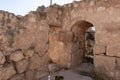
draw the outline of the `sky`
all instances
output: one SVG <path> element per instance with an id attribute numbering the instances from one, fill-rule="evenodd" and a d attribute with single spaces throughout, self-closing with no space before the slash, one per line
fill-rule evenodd
<path id="1" fill-rule="evenodd" d="M 31 11 L 35 11 L 36 10 L 38 6 L 45 5 L 46 7 L 49 6 L 50 2 L 50 0 L 0 0 L 0 10 L 3 10 L 11 12 L 17 15 L 24 15 Z M 56 3 L 60 5 L 61 5 L 73 2 L 74 0 L 53 0 L 53 4 Z M 79 1 L 80 0 L 75 0 L 75 1 Z"/>

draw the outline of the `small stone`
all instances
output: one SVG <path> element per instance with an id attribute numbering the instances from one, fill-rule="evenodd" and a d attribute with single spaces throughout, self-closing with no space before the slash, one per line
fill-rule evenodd
<path id="1" fill-rule="evenodd" d="M 108 47 L 107 45 L 106 54 L 109 56 L 115 56 L 120 57 L 120 46 L 118 45 L 109 45 Z"/>
<path id="2" fill-rule="evenodd" d="M 117 67 L 116 65 L 117 69 L 119 69 L 120 71 L 120 58 L 117 58 Z"/>
<path id="3" fill-rule="evenodd" d="M 3 19 L 4 15 L 1 11 L 0 14 L 0 21 Z"/>
<path id="4" fill-rule="evenodd" d="M 54 72 L 60 70 L 60 69 L 57 64 L 53 63 L 51 64 L 49 64 L 48 67 L 50 72 Z"/>
<path id="5" fill-rule="evenodd" d="M 30 71 L 26 71 L 25 76 L 26 74 L 26 80 L 36 80 L 34 79 L 35 73 L 35 71 L 33 70 L 28 70 Z"/>
<path id="6" fill-rule="evenodd" d="M 37 71 L 35 77 L 36 79 L 40 79 L 44 77 L 49 75 L 49 73 L 47 72 L 41 71 Z"/>
<path id="7" fill-rule="evenodd" d="M 4 53 L 0 52 L 0 64 L 4 64 L 6 60 L 5 57 Z"/>
<path id="8" fill-rule="evenodd" d="M 29 69 L 36 69 L 40 68 L 42 64 L 41 65 L 42 58 L 40 57 L 36 54 L 34 54 L 34 56 L 30 58 L 30 62 Z"/>
<path id="9" fill-rule="evenodd" d="M 23 54 L 27 57 L 32 57 L 34 53 L 34 50 L 29 49 L 28 51 Z"/>
<path id="10" fill-rule="evenodd" d="M 16 72 L 12 64 L 8 65 L 7 66 L 7 67 L 0 68 L 0 80 L 7 80 L 15 74 Z"/>
<path id="11" fill-rule="evenodd" d="M 78 5 L 75 1 L 73 4 L 74 7 L 78 7 Z"/>
<path id="12" fill-rule="evenodd" d="M 103 11 L 107 8 L 103 7 L 99 7 L 98 6 L 97 11 Z"/>
<path id="13" fill-rule="evenodd" d="M 27 69 L 29 61 L 28 63 L 28 60 L 23 60 L 16 63 L 16 68 L 18 73 L 22 73 Z"/>
<path id="14" fill-rule="evenodd" d="M 25 80 L 25 75 L 23 74 L 18 74 L 14 76 L 9 80 Z"/>
<path id="15" fill-rule="evenodd" d="M 61 15 L 62 13 L 61 9 L 60 11 L 59 9 L 58 14 Z"/>
<path id="16" fill-rule="evenodd" d="M 23 53 L 21 51 L 17 51 L 15 52 L 10 55 L 10 59 L 13 61 L 17 62 L 23 59 L 24 57 Z"/>
<path id="17" fill-rule="evenodd" d="M 90 6 L 94 6 L 95 4 L 95 2 L 94 1 L 90 1 Z"/>
<path id="18" fill-rule="evenodd" d="M 35 17 L 31 18 L 30 17 L 29 22 L 36 22 L 35 18 L 33 18 Z"/>

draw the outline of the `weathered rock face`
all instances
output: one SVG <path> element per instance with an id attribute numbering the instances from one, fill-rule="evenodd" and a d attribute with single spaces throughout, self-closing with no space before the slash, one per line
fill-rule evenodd
<path id="1" fill-rule="evenodd" d="M 5 66 L 7 67 L 0 68 L 0 80 L 7 80 L 11 77 L 16 74 L 16 72 L 13 65 L 11 64 L 9 65 Z M 3 73 L 4 73 L 4 74 L 3 75 Z"/>
<path id="2" fill-rule="evenodd" d="M 119 55 L 120 44 L 119 46 L 120 37 L 119 39 L 120 33 L 120 27 L 119 29 L 120 23 L 120 1 L 118 0 L 82 0 L 84 1 L 76 2 L 76 1 L 70 4 L 66 4 L 62 6 L 60 6 L 56 5 L 56 4 L 46 8 L 42 6 L 43 7 L 39 7 L 36 11 L 31 12 L 25 16 L 15 16 L 14 14 L 3 11 L 0 11 L 0 80 L 37 80 L 47 75 L 48 75 L 48 66 L 49 60 L 51 60 L 61 67 L 74 67 L 82 63 L 83 63 L 84 59 L 85 47 L 85 31 L 90 27 L 95 26 L 95 36 L 94 59 L 94 63 L 96 72 L 101 73 L 106 73 L 101 77 L 103 77 L 107 80 L 111 80 L 109 78 L 113 80 L 119 80 L 120 78 L 119 74 L 120 74 L 119 68 L 120 64 L 119 60 L 120 54 Z M 1 73 L 5 73 L 4 75 Z"/>

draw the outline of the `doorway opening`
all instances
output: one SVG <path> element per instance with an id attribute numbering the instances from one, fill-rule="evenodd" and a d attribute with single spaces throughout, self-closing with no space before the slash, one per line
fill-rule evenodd
<path id="1" fill-rule="evenodd" d="M 83 21 L 79 21 L 74 24 L 71 29 L 71 30 L 73 34 L 73 43 L 72 41 L 73 45 L 71 56 L 73 57 L 71 57 L 72 59 L 72 67 L 78 66 L 79 65 L 83 63 L 90 63 L 88 62 L 93 63 L 93 48 L 95 41 L 94 35 L 95 33 L 95 28 L 92 26 L 95 26 L 91 23 L 87 21 L 81 20 Z"/>
<path id="2" fill-rule="evenodd" d="M 95 36 L 94 38 L 95 34 L 95 27 L 94 26 L 89 28 L 88 28 L 85 33 L 85 55 L 84 53 L 85 60 L 84 61 L 88 63 L 93 63 L 93 49 L 95 42 Z"/>
<path id="3" fill-rule="evenodd" d="M 90 77 L 94 77 L 94 67 L 93 60 L 94 62 L 93 53 L 93 48 L 95 41 L 95 36 L 94 38 L 95 32 L 95 28 L 92 26 L 95 26 L 91 23 L 87 21 L 83 20 L 81 21 L 79 21 L 74 24 L 71 29 L 71 30 L 73 34 L 73 39 L 72 44 L 73 44 L 71 56 L 72 64 L 71 62 L 73 70 L 81 75 L 89 76 Z"/>

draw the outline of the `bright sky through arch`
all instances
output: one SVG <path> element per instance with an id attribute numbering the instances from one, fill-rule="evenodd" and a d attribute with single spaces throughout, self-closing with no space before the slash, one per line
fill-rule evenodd
<path id="1" fill-rule="evenodd" d="M 28 13 L 29 11 L 33 11 L 37 9 L 37 7 L 42 5 L 49 6 L 50 4 L 50 0 L 0 0 L 0 10 L 3 10 L 11 12 L 16 14 L 17 15 L 24 15 Z M 54 5 L 54 3 L 56 3 L 60 5 L 63 5 L 64 4 L 73 2 L 74 0 L 52 0 Z M 75 0 L 75 1 L 79 1 L 80 0 Z"/>

